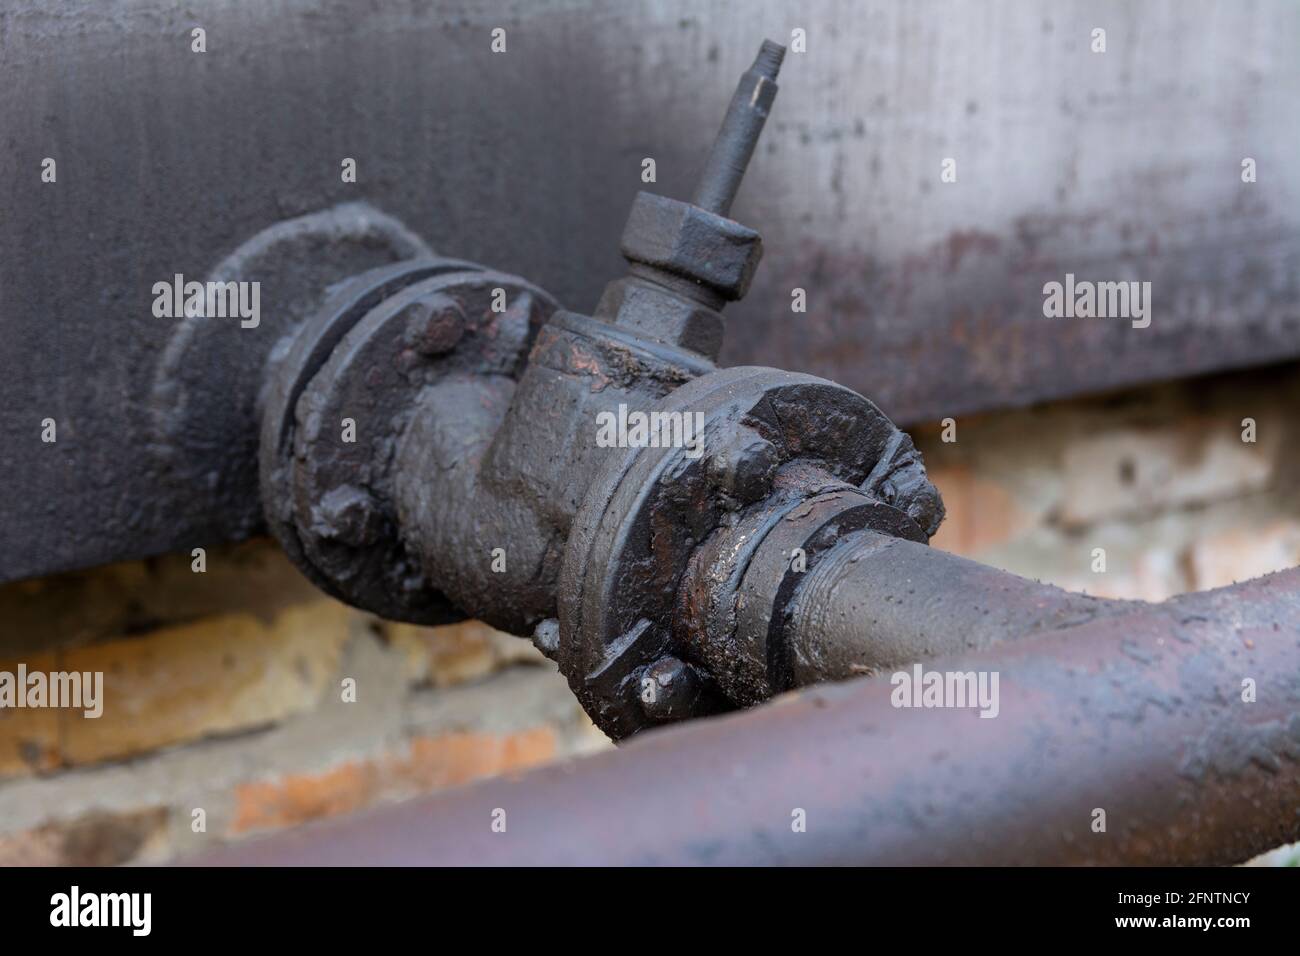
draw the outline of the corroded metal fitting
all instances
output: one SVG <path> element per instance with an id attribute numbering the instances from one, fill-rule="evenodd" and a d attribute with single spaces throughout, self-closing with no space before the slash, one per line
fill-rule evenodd
<path id="1" fill-rule="evenodd" d="M 738 87 L 692 203 L 639 193 L 622 240 L 630 274 L 609 284 L 592 317 L 560 310 L 546 293 L 518 278 L 454 260 L 423 258 L 364 273 L 340 287 L 286 343 L 271 372 L 263 406 L 261 477 L 267 522 L 298 566 L 328 593 L 388 618 L 430 623 L 468 614 L 516 634 L 533 633 L 602 730 L 618 739 L 654 725 L 751 705 L 795 684 L 785 623 L 806 574 L 842 537 L 867 531 L 924 543 L 942 518 L 942 505 L 908 437 L 859 394 L 823 379 L 765 368 L 716 368 L 723 333 L 722 306 L 746 293 L 763 250 L 757 232 L 726 217 L 774 96 L 782 48 L 766 43 Z M 598 420 L 630 412 L 681 425 L 677 439 L 607 443 L 598 438 Z"/>
<path id="2" fill-rule="evenodd" d="M 667 273 L 705 287 L 707 293 L 728 301 L 738 300 L 746 294 L 762 254 L 761 236 L 751 228 L 690 203 L 641 191 L 636 196 L 623 234 L 621 251 L 635 270 L 639 266 Z"/>
<path id="3" fill-rule="evenodd" d="M 559 637 L 553 653 L 574 691 L 600 728 L 616 740 L 662 722 L 749 705 L 789 687 L 779 631 L 785 608 L 806 569 L 839 534 L 868 529 L 924 543 L 942 520 L 942 503 L 909 439 L 871 403 L 851 390 L 814 377 L 764 368 L 738 367 L 711 372 L 672 391 L 655 409 L 666 414 L 700 414 L 704 422 L 703 455 L 682 447 L 630 447 L 609 453 L 573 522 L 559 581 Z M 644 704 L 666 659 L 691 665 L 689 702 L 669 711 Z M 792 562 L 786 550 L 803 549 L 807 563 Z"/>
<path id="4" fill-rule="evenodd" d="M 556 306 L 547 294 L 522 280 L 463 261 L 435 257 L 414 260 L 365 272 L 343 283 L 285 344 L 285 355 L 269 369 L 262 412 L 259 478 L 266 522 L 299 569 L 328 594 L 387 618 L 422 623 L 441 623 L 464 616 L 460 604 L 447 598 L 440 582 L 430 579 L 402 532 L 395 452 L 419 408 L 423 392 L 443 381 L 468 375 L 507 379 L 516 372 L 539 327 Z"/>

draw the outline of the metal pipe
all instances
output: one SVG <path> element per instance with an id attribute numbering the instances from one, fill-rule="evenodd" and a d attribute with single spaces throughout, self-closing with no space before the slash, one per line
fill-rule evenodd
<path id="1" fill-rule="evenodd" d="M 198 862 L 225 864 L 1228 864 L 1300 837 L 1300 568 L 1218 590 L 1190 595 L 930 664 L 928 670 L 998 674 L 998 716 L 985 720 L 969 708 L 897 708 L 898 683 L 885 675 L 809 689 L 739 714 L 682 724 L 643 735 L 616 751 L 230 848 Z"/>
<path id="2" fill-rule="evenodd" d="M 788 649 L 792 687 L 871 674 L 928 658 L 979 650 L 1004 640 L 1089 622 L 1096 618 L 1135 611 L 1147 606 L 1141 602 L 1107 600 L 1071 592 L 901 538 L 864 531 L 843 538 L 812 567 L 791 600 L 782 641 Z"/>

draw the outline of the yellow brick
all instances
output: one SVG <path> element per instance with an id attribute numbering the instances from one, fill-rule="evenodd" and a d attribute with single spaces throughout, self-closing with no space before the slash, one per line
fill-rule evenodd
<path id="1" fill-rule="evenodd" d="M 111 866 L 130 862 L 146 851 L 162 849 L 166 839 L 167 809 L 160 807 L 148 807 L 139 810 L 124 812 L 91 812 L 73 819 L 50 822 L 34 828 L 0 836 L 0 866 Z"/>
<path id="2" fill-rule="evenodd" d="M 0 778 L 25 775 L 53 769 L 59 765 L 58 742 L 59 711 L 47 708 L 0 708 Z M 29 672 L 55 670 L 54 654 L 40 654 L 18 660 L 0 662 L 0 671 L 16 674 L 19 663 L 25 663 Z"/>
<path id="3" fill-rule="evenodd" d="M 1244 528 L 1231 528 L 1198 540 L 1189 547 L 1186 556 L 1194 589 L 1199 590 L 1217 588 L 1295 566 L 1300 560 L 1300 521 L 1287 518 L 1277 520 L 1264 527 Z"/>
<path id="4" fill-rule="evenodd" d="M 253 614 L 268 621 L 284 607 L 320 601 L 320 593 L 297 571 L 273 541 L 257 540 L 207 549 L 207 573 L 193 573 L 189 551 L 143 561 L 127 562 L 0 586 L 0 619 L 5 625 L 2 654 L 15 656 L 117 638 L 123 633 L 226 613 Z"/>
<path id="5" fill-rule="evenodd" d="M 104 672 L 103 716 L 89 720 L 77 712 L 61 711 L 64 761 L 75 764 L 114 759 L 197 738 L 266 725 L 316 706 L 326 689 L 335 687 L 341 651 L 360 616 L 336 602 L 321 600 L 313 604 L 286 609 L 267 621 L 245 614 L 222 615 L 186 625 L 158 630 L 144 637 L 114 641 L 63 653 L 61 667 L 68 670 Z"/>
<path id="6" fill-rule="evenodd" d="M 479 621 L 467 621 L 456 624 L 433 628 L 398 623 L 385 623 L 385 632 L 390 643 L 405 655 L 408 678 L 416 682 L 428 682 L 437 687 L 452 686 L 483 678 L 507 666 L 517 663 L 544 663 L 545 659 L 529 641 L 502 633 Z"/>
<path id="7" fill-rule="evenodd" d="M 1063 458 L 1064 486 L 1060 519 L 1068 527 L 1084 527 L 1107 519 L 1128 518 L 1255 493 L 1265 487 L 1272 476 L 1279 448 L 1279 429 L 1265 429 L 1257 443 L 1242 443 L 1240 426 L 1235 419 L 1186 418 L 1162 428 L 1123 428 L 1081 437 L 1067 445 Z"/>

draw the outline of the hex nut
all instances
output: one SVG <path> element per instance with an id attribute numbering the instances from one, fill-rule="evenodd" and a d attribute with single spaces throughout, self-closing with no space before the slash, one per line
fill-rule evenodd
<path id="1" fill-rule="evenodd" d="M 633 203 L 622 238 L 622 254 L 631 262 L 650 266 L 705 285 L 726 299 L 735 300 L 745 296 L 762 254 L 762 241 L 757 232 L 732 220 L 709 212 L 692 204 L 640 191 Z"/>
<path id="2" fill-rule="evenodd" d="M 725 322 L 719 313 L 636 277 L 628 277 L 611 282 L 607 285 L 594 314 L 660 342 L 688 349 L 716 360 L 721 348 Z"/>

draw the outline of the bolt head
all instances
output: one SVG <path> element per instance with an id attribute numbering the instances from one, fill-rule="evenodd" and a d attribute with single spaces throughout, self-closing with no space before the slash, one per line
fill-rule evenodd
<path id="1" fill-rule="evenodd" d="M 466 323 L 464 311 L 456 300 L 442 293 L 437 293 L 420 298 L 403 307 L 402 312 L 406 318 L 405 341 L 418 353 L 431 357 L 445 354 L 454 349 L 464 335 Z"/>
<path id="2" fill-rule="evenodd" d="M 548 658 L 555 659 L 560 644 L 560 633 L 559 620 L 550 617 L 538 623 L 535 628 L 533 636 L 533 644 Z"/>
<path id="3" fill-rule="evenodd" d="M 702 681 L 692 666 L 673 656 L 669 655 L 660 658 L 644 670 L 641 685 L 641 704 L 646 715 L 655 720 L 681 719 L 691 715 L 703 689 Z"/>
<path id="4" fill-rule="evenodd" d="M 312 512 L 314 530 L 323 537 L 354 547 L 367 547 L 377 543 L 382 533 L 385 522 L 374 501 L 365 490 L 349 485 L 344 485 L 333 489 L 324 495 Z"/>
<path id="5" fill-rule="evenodd" d="M 742 502 L 749 503 L 760 500 L 770 492 L 773 479 L 780 462 L 779 452 L 773 444 L 753 429 L 739 424 L 729 432 L 720 445 L 710 453 L 705 472 L 715 487 Z"/>

